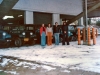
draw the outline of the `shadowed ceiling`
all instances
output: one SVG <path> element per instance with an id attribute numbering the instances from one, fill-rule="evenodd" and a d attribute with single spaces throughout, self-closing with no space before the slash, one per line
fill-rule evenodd
<path id="1" fill-rule="evenodd" d="M 15 22 L 18 21 L 20 21 L 18 22 L 23 21 L 24 16 L 24 11 L 16 10 L 12 10 L 13 6 L 20 0 L 2 0 L 2 2 L 0 2 L 1 3 L 0 6 L 0 22 L 2 22 L 2 18 L 6 15 L 12 16 L 12 15 L 16 18 L 12 19 L 8 19 L 4 21 L 6 22 L 11 21 Z M 99 15 L 100 11 L 100 7 L 96 9 L 88 14 L 88 17 L 100 17 L 100 13 Z M 88 2 L 87 3 L 88 9 L 93 6 L 100 2 L 100 0 L 87 0 Z M 69 20 L 73 18 L 74 17 L 76 16 L 70 15 L 63 15 L 62 13 L 60 17 L 63 19 L 65 18 Z M 18 17 L 18 15 L 23 15 L 22 17 Z M 84 0 L 83 1 L 84 3 Z M 81 13 L 81 12 L 80 11 L 80 13 Z"/>

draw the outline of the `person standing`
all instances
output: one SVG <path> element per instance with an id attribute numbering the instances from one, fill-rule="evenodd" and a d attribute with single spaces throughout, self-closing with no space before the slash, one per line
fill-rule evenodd
<path id="1" fill-rule="evenodd" d="M 47 40 L 47 44 L 48 46 L 52 45 L 52 39 L 53 31 L 50 23 L 49 23 L 47 28 L 46 28 Z"/>
<path id="2" fill-rule="evenodd" d="M 62 45 L 66 45 L 65 44 L 66 41 L 68 46 L 69 45 L 68 32 L 68 25 L 66 25 L 66 22 L 64 22 L 62 28 Z"/>
<path id="3" fill-rule="evenodd" d="M 59 29 L 60 29 L 57 22 L 55 22 L 55 26 L 53 27 L 53 31 L 55 39 L 55 45 L 59 45 Z"/>
<path id="4" fill-rule="evenodd" d="M 46 43 L 46 29 L 43 23 L 42 26 L 40 29 L 41 42 L 41 46 L 44 47 L 45 47 Z"/>

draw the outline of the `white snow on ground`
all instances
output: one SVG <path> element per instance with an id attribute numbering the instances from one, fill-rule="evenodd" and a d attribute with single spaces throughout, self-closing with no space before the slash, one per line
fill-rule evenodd
<path id="1" fill-rule="evenodd" d="M 3 68 L 5 66 L 9 63 L 7 62 L 11 59 L 3 59 L 3 63 L 0 64 Z"/>
<path id="2" fill-rule="evenodd" d="M 21 62 L 17 60 L 7 59 L 8 58 L 3 58 L 3 60 L 4 61 L 0 62 L 0 64 L 3 68 L 4 67 L 10 63 L 8 62 L 10 62 L 16 66 L 17 66 L 16 68 L 17 70 L 19 65 L 19 67 L 22 66 L 25 68 L 29 67 L 31 69 L 36 69 L 37 67 L 40 68 L 40 67 L 44 69 L 46 71 L 48 71 L 56 69 L 57 68 L 54 68 L 50 66 L 42 65 L 41 63 L 41 65 L 28 62 Z M 6 70 L 0 70 L 0 72 L 4 71 L 5 73 L 9 73 L 15 75 L 19 75 L 19 73 L 17 73 L 17 72 L 13 70 L 8 70 L 10 71 Z M 5 62 L 6 62 L 6 63 L 5 64 Z M 3 66 L 2 65 L 3 63 Z M 17 64 L 18 65 L 16 65 L 16 64 Z"/>
<path id="3" fill-rule="evenodd" d="M 77 45 L 77 41 L 75 42 L 70 42 L 70 45 L 65 45 L 63 46 L 62 47 L 61 42 L 59 46 L 55 46 L 54 44 L 51 46 L 46 46 L 46 48 L 42 49 L 43 48 L 39 45 L 30 46 L 26 47 L 21 47 L 17 48 L 17 47 L 14 48 L 0 49 L 0 55 L 5 55 L 7 56 L 20 57 L 18 58 L 28 60 L 40 62 L 46 64 L 48 64 L 56 66 L 60 66 L 66 68 L 75 69 L 79 69 L 87 71 L 91 71 L 100 73 L 100 48 L 99 50 L 100 44 L 100 40 L 99 42 L 100 37 L 98 37 L 97 40 L 97 44 L 92 46 L 82 45 Z M 6 60 L 5 63 L 2 63 L 3 65 L 6 64 Z"/>
<path id="4" fill-rule="evenodd" d="M 71 72 L 67 70 L 63 70 L 60 72 L 65 72 L 69 73 Z"/>
<path id="5" fill-rule="evenodd" d="M 3 71 L 6 73 L 10 73 L 14 75 L 17 75 L 16 71 Z"/>
<path id="6" fill-rule="evenodd" d="M 0 70 L 0 72 L 2 71 L 4 70 Z"/>
<path id="7" fill-rule="evenodd" d="M 57 68 L 53 68 L 49 66 L 43 65 L 42 64 L 42 68 L 43 68 L 49 71 L 55 69 Z"/>

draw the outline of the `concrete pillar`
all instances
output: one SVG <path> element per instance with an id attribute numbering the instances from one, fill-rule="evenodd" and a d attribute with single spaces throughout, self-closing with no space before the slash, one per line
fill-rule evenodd
<path id="1" fill-rule="evenodd" d="M 57 23 L 60 24 L 60 14 L 52 14 L 52 24 L 55 25 L 55 22 L 59 22 Z"/>
<path id="2" fill-rule="evenodd" d="M 78 21 L 78 25 L 83 25 L 83 17 L 81 17 Z"/>
<path id="3" fill-rule="evenodd" d="M 24 24 L 34 24 L 34 19 L 33 18 L 34 16 L 32 11 L 25 11 L 24 16 Z"/>
<path id="4" fill-rule="evenodd" d="M 63 23 L 62 19 L 60 19 L 60 25 L 64 24 Z"/>

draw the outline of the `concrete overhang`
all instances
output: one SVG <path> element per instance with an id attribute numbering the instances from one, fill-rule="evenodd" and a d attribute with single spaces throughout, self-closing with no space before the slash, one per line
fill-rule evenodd
<path id="1" fill-rule="evenodd" d="M 45 12 L 50 13 L 64 14 L 67 15 L 78 15 L 81 11 L 82 13 L 82 0 L 19 0 L 18 4 L 17 2 L 16 5 L 12 8 L 18 10 L 22 10 L 26 11 L 24 10 L 29 11 L 40 12 L 44 12 L 47 13 Z"/>
<path id="2" fill-rule="evenodd" d="M 83 1 L 85 0 L 40 0 L 42 1 L 38 0 L 3 0 L 3 1 L 1 0 L 0 9 L 0 18 L 1 18 L 5 15 L 10 15 L 17 16 L 23 14 L 24 16 L 23 12 L 22 11 L 32 11 L 38 12 L 57 13 L 62 15 L 59 17 L 64 18 L 65 18 L 69 20 L 70 20 L 77 16 L 81 13 L 83 12 Z M 100 13 L 100 9 L 99 7 L 97 8 L 88 14 L 88 17 L 100 17 L 99 11 Z M 98 3 L 100 3 L 100 0 L 87 0 L 88 2 L 88 9 Z M 21 11 L 17 11 L 19 10 L 23 10 Z M 44 1 L 44 5 L 43 3 Z"/>
<path id="3" fill-rule="evenodd" d="M 84 0 L 56 0 L 58 1 L 54 0 L 47 0 L 49 1 L 45 0 L 46 1 L 42 0 L 41 1 L 39 0 L 33 0 L 35 1 L 31 0 L 21 0 L 17 3 L 16 4 L 12 9 L 22 10 L 26 11 L 25 10 L 29 11 L 42 12 L 53 13 L 64 14 L 60 16 L 63 17 L 65 16 L 63 15 L 67 16 L 65 18 L 71 19 L 72 17 L 76 16 L 82 12 L 83 12 L 83 4 Z M 100 8 L 98 8 L 94 10 L 88 14 L 88 17 L 99 17 L 100 16 L 99 11 L 100 13 Z M 88 9 L 91 7 L 95 5 L 95 4 L 100 2 L 100 0 L 87 0 L 88 2 L 87 3 Z"/>

